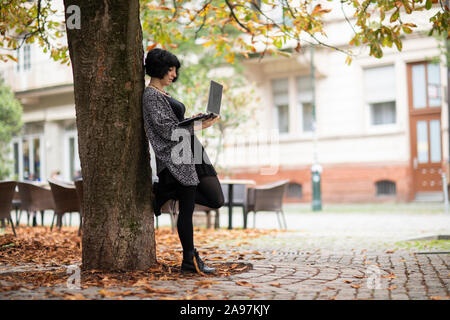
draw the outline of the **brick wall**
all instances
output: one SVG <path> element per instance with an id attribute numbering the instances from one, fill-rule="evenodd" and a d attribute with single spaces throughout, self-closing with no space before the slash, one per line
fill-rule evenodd
<path id="1" fill-rule="evenodd" d="M 348 165 L 331 165 L 323 167 L 321 188 L 323 201 L 335 203 L 344 202 L 407 202 L 413 200 L 414 195 L 412 188 L 412 175 L 410 167 L 406 164 L 394 165 L 365 164 L 361 165 L 350 164 Z M 312 191 L 311 176 L 309 167 L 298 167 L 296 168 L 281 168 L 276 175 L 262 175 L 254 168 L 249 169 L 243 168 L 233 170 L 234 174 L 229 178 L 238 179 L 250 179 L 255 180 L 257 185 L 263 184 L 285 179 L 295 182 L 302 185 L 302 199 L 292 199 L 286 198 L 285 202 L 311 202 L 312 196 Z M 396 196 L 377 196 L 375 183 L 381 180 L 389 180 L 396 183 Z"/>

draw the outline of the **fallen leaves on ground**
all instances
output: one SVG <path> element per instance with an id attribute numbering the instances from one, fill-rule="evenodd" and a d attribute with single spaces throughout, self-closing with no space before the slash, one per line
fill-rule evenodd
<path id="1" fill-rule="evenodd" d="M 199 286 L 201 288 L 209 288 L 214 284 L 218 284 L 220 283 L 216 281 L 206 280 L 201 280 L 203 281 L 199 281 L 195 282 L 195 285 Z"/>
<path id="2" fill-rule="evenodd" d="M 157 263 L 146 271 L 123 272 L 104 272 L 100 270 L 81 270 L 81 288 L 96 287 L 102 288 L 97 293 L 104 298 L 120 299 L 125 296 L 131 295 L 141 298 L 171 298 L 175 291 L 154 286 L 155 281 L 162 280 L 175 281 L 181 279 L 200 279 L 195 284 L 200 288 L 210 288 L 219 282 L 206 279 L 210 277 L 226 277 L 251 269 L 251 265 L 240 262 L 238 260 L 264 259 L 263 254 L 257 251 L 242 252 L 241 245 L 248 244 L 247 240 L 274 234 L 280 231 L 251 229 L 243 230 L 228 230 L 224 229 L 214 230 L 196 228 L 194 232 L 195 243 L 200 255 L 207 265 L 215 267 L 217 271 L 214 275 L 204 276 L 192 273 L 181 273 L 182 250 L 177 233 L 172 233 L 170 228 L 160 228 L 155 230 Z M 7 285 L 0 286 L 0 292 L 16 291 L 22 288 L 31 290 L 41 287 L 46 287 L 50 288 L 56 285 L 66 286 L 69 275 L 67 267 L 72 265 L 81 266 L 81 239 L 78 235 L 77 227 L 64 227 L 60 230 L 50 231 L 50 227 L 28 227 L 22 226 L 16 229 L 17 237 L 7 234 L 0 236 L 0 266 L 11 268 L 26 268 L 26 271 L 9 272 L 0 274 L 0 281 L 6 281 Z M 88 299 L 81 294 L 61 294 L 49 289 L 45 292 L 47 296 L 62 299 L 75 300 Z M 214 294 L 200 295 L 193 289 L 188 296 L 184 296 L 183 299 L 199 299 L 214 298 Z M 237 285 L 252 287 L 257 287 L 245 281 L 239 281 Z M 126 291 L 116 291 L 112 288 L 134 288 Z M 221 248 L 219 244 L 226 244 L 226 248 Z"/>
<path id="3" fill-rule="evenodd" d="M 391 273 L 388 275 L 382 275 L 381 278 L 390 279 L 394 279 L 398 277 L 394 274 L 392 273 Z"/>
<path id="4" fill-rule="evenodd" d="M 433 300 L 450 300 L 450 296 L 430 296 L 430 299 Z"/>
<path id="5" fill-rule="evenodd" d="M 255 288 L 259 286 L 250 283 L 247 281 L 243 280 L 241 281 L 236 281 L 235 283 L 240 286 L 250 287 Z"/>
<path id="6" fill-rule="evenodd" d="M 386 288 L 389 290 L 393 290 L 397 289 L 397 285 L 393 285 L 393 286 Z"/>
<path id="7" fill-rule="evenodd" d="M 85 296 L 79 293 L 77 294 L 68 294 L 64 296 L 64 300 L 88 300 Z"/>
<path id="8" fill-rule="evenodd" d="M 272 283 L 269 285 L 280 288 L 281 286 L 281 284 L 279 283 Z"/>

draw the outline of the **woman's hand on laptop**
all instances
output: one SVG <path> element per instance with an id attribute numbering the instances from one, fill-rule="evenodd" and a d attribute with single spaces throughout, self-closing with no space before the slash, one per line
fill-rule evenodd
<path id="1" fill-rule="evenodd" d="M 198 130 L 205 129 L 211 126 L 220 120 L 220 115 L 217 115 L 217 116 L 210 118 L 207 119 L 201 122 L 201 126 L 200 124 L 194 124 L 194 130 Z"/>

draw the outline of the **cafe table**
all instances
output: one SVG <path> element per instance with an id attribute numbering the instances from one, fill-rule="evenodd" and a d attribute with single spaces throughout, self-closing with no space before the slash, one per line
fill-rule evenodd
<path id="1" fill-rule="evenodd" d="M 229 218 L 228 229 L 232 230 L 232 224 L 233 192 L 233 186 L 236 185 L 254 185 L 257 183 L 253 180 L 241 179 L 230 179 L 224 178 L 226 179 L 221 179 L 219 180 L 221 184 L 224 184 L 228 185 L 228 214 Z M 244 214 L 244 219 L 245 217 L 245 212 Z M 244 224 L 245 226 L 245 221 Z"/>

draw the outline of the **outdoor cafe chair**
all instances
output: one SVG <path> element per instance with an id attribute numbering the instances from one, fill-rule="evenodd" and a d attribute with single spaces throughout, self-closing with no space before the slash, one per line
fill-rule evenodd
<path id="1" fill-rule="evenodd" d="M 206 214 L 207 224 L 206 228 L 210 229 L 212 225 L 211 222 L 211 212 L 213 211 L 215 212 L 214 223 L 214 228 L 216 229 L 220 227 L 220 210 L 218 209 L 212 208 L 198 204 L 195 204 L 194 210 L 194 214 L 196 212 L 205 212 Z"/>
<path id="2" fill-rule="evenodd" d="M 16 186 L 16 181 L 0 181 L 0 218 L 3 228 L 4 226 L 4 219 L 8 220 L 12 228 L 14 234 L 16 237 L 15 227 L 14 229 L 14 224 L 11 217 L 12 203 Z"/>
<path id="3" fill-rule="evenodd" d="M 287 189 L 288 184 L 290 180 L 284 180 L 260 186 L 254 187 L 249 188 L 247 194 L 247 202 L 245 214 L 247 216 L 249 212 L 254 212 L 253 228 L 255 228 L 256 220 L 256 213 L 259 211 L 275 211 L 277 215 L 278 222 L 281 229 L 287 229 L 286 221 L 282 207 L 283 203 L 283 198 Z M 283 219 L 284 227 L 280 217 L 280 213 Z"/>
<path id="4" fill-rule="evenodd" d="M 170 198 L 161 208 L 161 214 L 166 213 L 170 215 L 171 227 L 172 233 L 175 233 L 177 227 L 177 223 L 179 211 L 179 202 L 176 200 Z M 210 212 L 215 210 L 215 219 L 214 224 L 215 228 L 219 228 L 219 209 L 215 209 L 200 205 L 196 204 L 194 208 L 194 212 L 205 212 L 207 216 L 207 228 L 211 228 L 211 221 Z M 158 221 L 159 216 L 156 216 L 156 228 L 160 227 Z"/>
<path id="5" fill-rule="evenodd" d="M 27 211 L 27 225 L 29 221 L 30 212 L 35 212 L 40 211 L 42 220 L 42 225 L 44 225 L 44 214 L 45 210 L 54 210 L 55 206 L 51 190 L 28 182 L 17 182 L 19 190 L 20 202 L 20 209 Z"/>
<path id="6" fill-rule="evenodd" d="M 53 228 L 54 220 L 57 216 L 57 225 L 61 230 L 62 224 L 62 218 L 65 213 L 78 212 L 80 211 L 80 208 L 75 185 L 68 184 L 58 180 L 49 178 L 48 180 L 53 198 L 55 206 L 53 220 L 52 218 L 51 231 Z"/>

